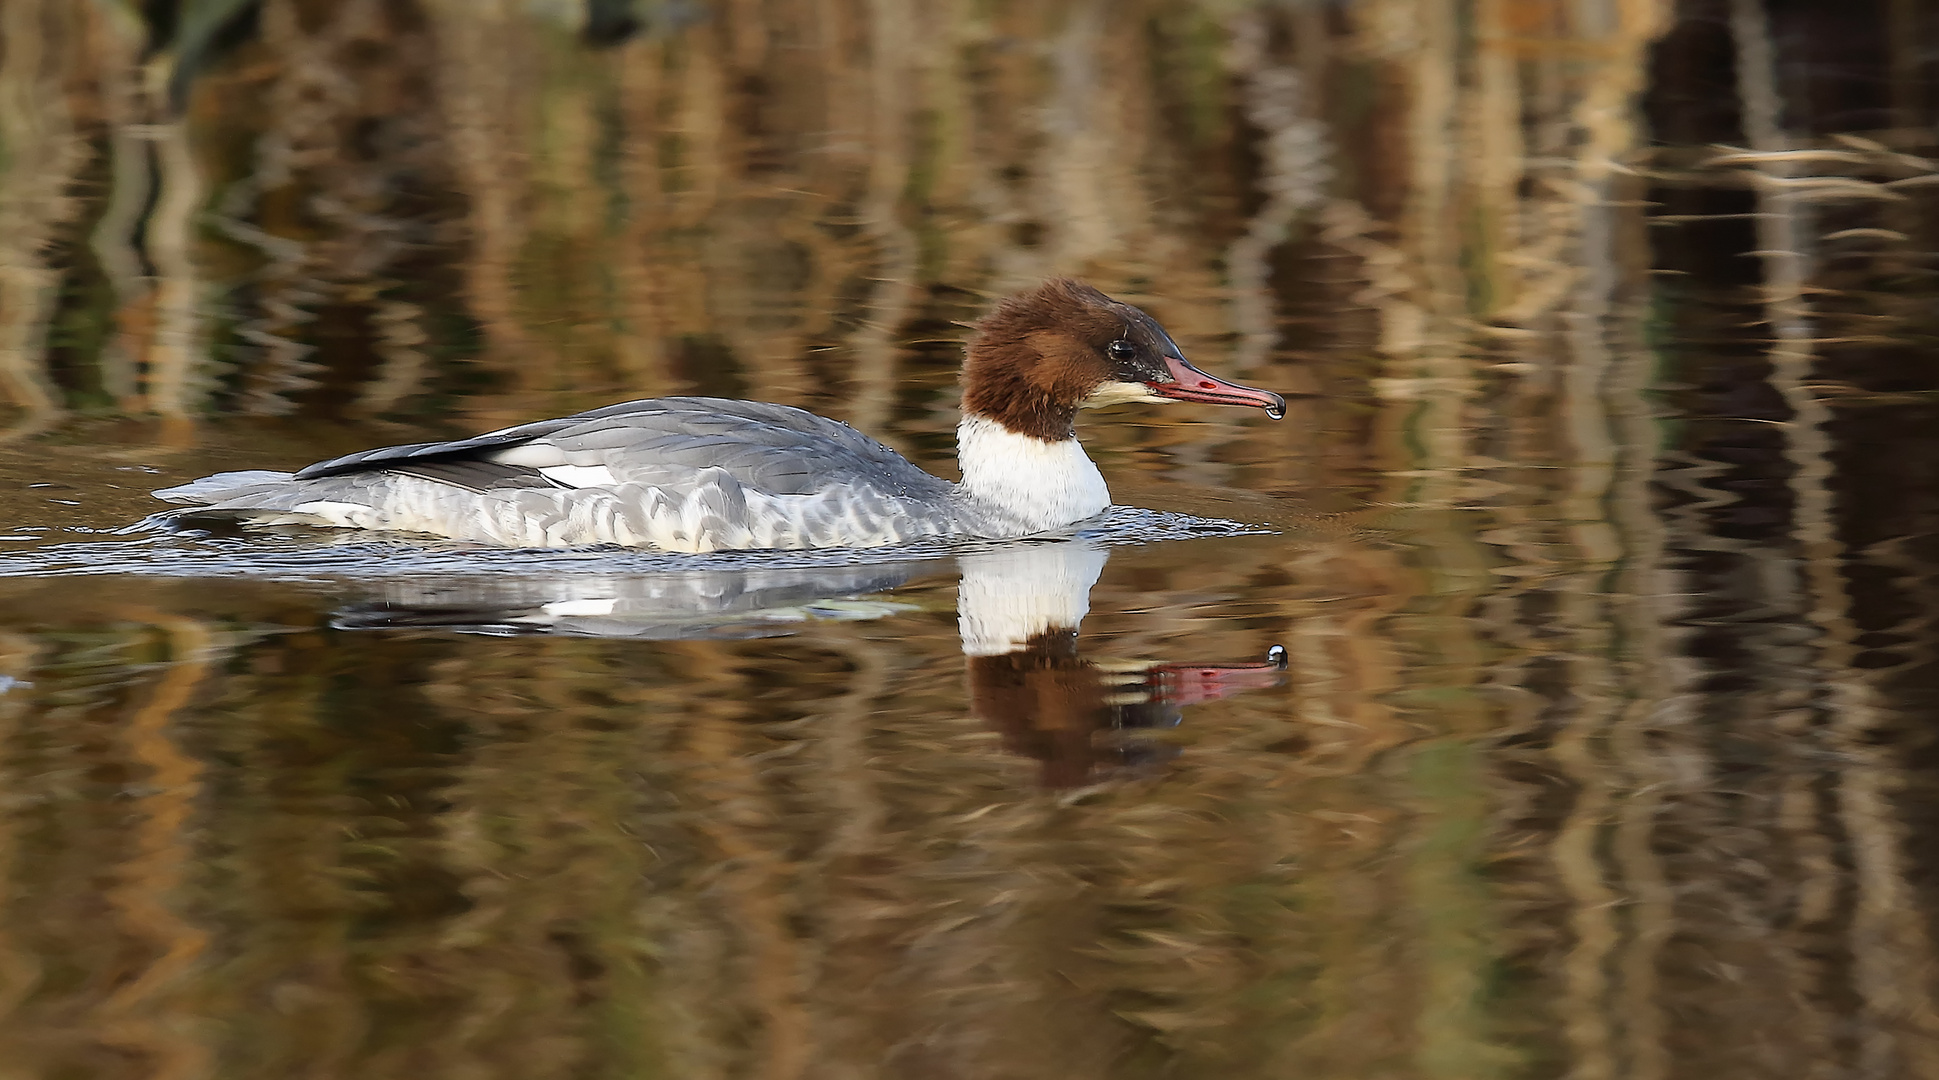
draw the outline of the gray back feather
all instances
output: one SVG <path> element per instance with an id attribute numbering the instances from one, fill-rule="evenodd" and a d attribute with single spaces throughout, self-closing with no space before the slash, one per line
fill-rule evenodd
<path id="1" fill-rule="evenodd" d="M 693 483 L 701 469 L 720 469 L 743 486 L 774 494 L 806 494 L 843 486 L 869 486 L 890 494 L 938 499 L 952 490 L 949 484 L 922 471 L 887 447 L 844 424 L 790 406 L 714 398 L 673 397 L 621 403 L 563 418 L 527 424 L 463 440 L 405 445 L 361 452 L 312 465 L 295 474 L 299 480 L 385 470 L 408 462 L 486 460 L 520 447 L 516 460 L 533 465 L 556 456 L 558 464 L 608 467 L 617 481 L 677 486 Z"/>

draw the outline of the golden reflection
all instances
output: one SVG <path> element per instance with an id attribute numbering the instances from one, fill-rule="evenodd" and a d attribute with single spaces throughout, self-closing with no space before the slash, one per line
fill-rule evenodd
<path id="1" fill-rule="evenodd" d="M 1852 677 L 1859 631 L 1850 616 L 1841 545 L 1833 510 L 1831 408 L 1807 386 L 1819 361 L 1814 345 L 1809 284 L 1814 275 L 1814 207 L 1828 191 L 1880 192 L 1861 181 L 1801 184 L 1784 156 L 1792 141 L 1779 125 L 1781 108 L 1770 27 L 1761 5 L 1734 0 L 1731 11 L 1746 135 L 1756 158 L 1759 254 L 1764 258 L 1762 293 L 1770 337 L 1771 381 L 1793 413 L 1783 430 L 1786 456 L 1792 462 L 1793 534 L 1800 554 L 1797 615 L 1818 629 L 1808 663 L 1823 670 L 1831 744 L 1850 760 L 1839 774 L 1837 811 L 1851 839 L 1856 897 L 1850 929 L 1856 986 L 1874 1021 L 1859 1036 L 1858 1068 L 1878 1072 L 1902 1067 L 1918 1074 L 1939 1068 L 1939 1019 L 1929 982 L 1933 949 L 1924 920 L 1905 918 L 1903 829 L 1880 797 L 1897 770 L 1880 762 L 1869 741 L 1881 722 L 1869 677 Z M 1818 719 L 1802 700 L 1779 724 L 1800 736 Z M 1814 835 L 1804 846 L 1807 865 L 1821 877 L 1830 869 L 1828 854 Z M 1822 814 L 1814 794 L 1798 786 L 1785 794 L 1810 819 Z M 1825 914 L 1829 903 L 1805 893 L 1800 922 Z M 1917 1035 L 1898 1039 L 1888 1030 L 1902 1024 Z"/>
<path id="2" fill-rule="evenodd" d="M 20 414 L 3 435 L 14 439 L 50 427 L 64 412 L 58 390 L 45 369 L 46 334 L 54 313 L 59 275 L 41 263 L 40 252 L 49 243 L 50 233 L 79 209 L 67 192 L 84 155 L 61 83 L 66 51 L 73 47 L 75 10 L 67 4 L 30 0 L 9 5 L 0 16 L 0 36 L 10 43 L 0 71 L 0 146 L 7 147 L 8 160 L 0 170 L 0 385 Z"/>
<path id="3" fill-rule="evenodd" d="M 147 770 L 133 803 L 132 856 L 118 868 L 119 883 L 105 895 L 127 937 L 157 955 L 108 991 L 97 1007 L 104 1043 L 145 1058 L 149 1075 L 175 1080 L 209 1075 L 212 1051 L 198 1033 L 184 990 L 192 972 L 205 958 L 211 935 L 176 910 L 198 865 L 192 820 L 202 788 L 203 764 L 182 751 L 170 729 L 177 727 L 220 652 L 215 636 L 199 621 L 155 610 L 129 609 L 122 617 L 157 627 L 164 634 L 163 674 L 145 700 L 135 708 L 123 731 L 131 759 Z"/>
<path id="4" fill-rule="evenodd" d="M 0 744 L 13 741 L 28 713 L 29 692 L 33 689 L 31 673 L 36 669 L 42 648 L 30 634 L 0 633 L 0 720 Z M 25 929 L 0 920 L 0 1030 L 11 1029 L 17 1011 L 40 979 L 45 961 L 27 943 Z M 0 910 L 11 910 L 25 884 L 18 880 L 23 862 L 17 820 L 10 815 L 0 819 Z M 23 785 L 11 784 L 14 764 L 10 759 L 0 766 L 0 775 L 15 789 Z"/>

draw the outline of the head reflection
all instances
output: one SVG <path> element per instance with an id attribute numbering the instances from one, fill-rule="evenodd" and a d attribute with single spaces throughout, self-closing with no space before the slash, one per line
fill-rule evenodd
<path id="1" fill-rule="evenodd" d="M 1180 724 L 1184 707 L 1279 683 L 1285 663 L 1284 649 L 1274 646 L 1263 663 L 1212 664 L 1090 660 L 1078 654 L 1078 626 L 1088 612 L 1090 592 L 1109 557 L 1105 548 L 1082 541 L 1028 544 L 962 558 L 959 622 L 967 667 L 971 713 L 1002 735 L 1005 750 L 1041 761 L 1040 782 L 1050 788 L 1076 787 L 1159 764 L 1175 756 L 1178 748 L 1157 735 Z"/>

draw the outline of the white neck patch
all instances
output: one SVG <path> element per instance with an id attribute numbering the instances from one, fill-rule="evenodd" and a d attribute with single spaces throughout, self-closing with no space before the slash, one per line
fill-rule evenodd
<path id="1" fill-rule="evenodd" d="M 1110 496 L 1102 477 L 1075 438 L 1051 442 L 1015 433 L 989 418 L 966 413 L 958 427 L 958 455 L 963 476 L 962 488 L 972 499 L 1014 521 L 1023 535 L 1051 530 L 1094 516 L 1110 506 Z"/>

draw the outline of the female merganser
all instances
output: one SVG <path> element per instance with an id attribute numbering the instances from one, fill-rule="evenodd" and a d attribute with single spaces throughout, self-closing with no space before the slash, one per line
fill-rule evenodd
<path id="1" fill-rule="evenodd" d="M 1105 483 L 1073 434 L 1078 409 L 1126 402 L 1178 400 L 1260 406 L 1276 419 L 1285 415 L 1281 396 L 1227 382 L 1194 368 L 1156 319 L 1077 280 L 1057 279 L 1002 301 L 976 325 L 965 360 L 958 451 L 963 480 L 956 485 L 926 473 L 887 447 L 842 423 L 783 405 L 698 397 L 674 397 L 627 402 L 466 439 L 369 450 L 311 465 L 295 473 L 225 472 L 153 494 L 198 508 L 170 515 L 175 521 L 203 518 L 416 532 L 516 547 L 560 547 L 607 544 L 685 552 L 882 546 L 930 536 L 1013 538 L 1056 530 L 1098 514 L 1111 504 Z"/>

